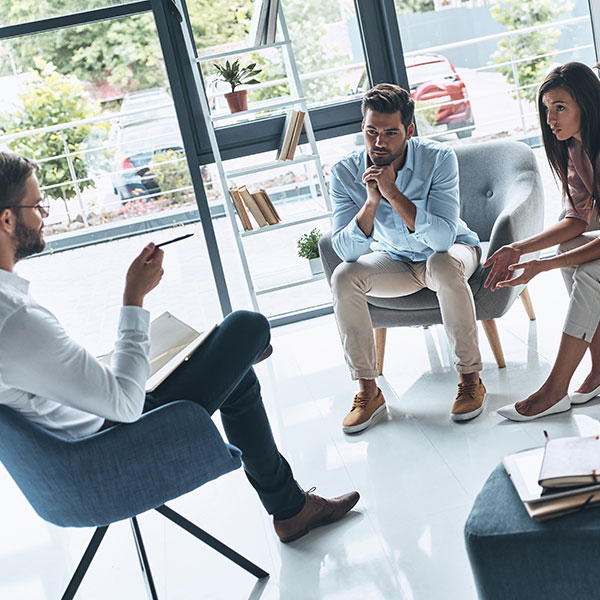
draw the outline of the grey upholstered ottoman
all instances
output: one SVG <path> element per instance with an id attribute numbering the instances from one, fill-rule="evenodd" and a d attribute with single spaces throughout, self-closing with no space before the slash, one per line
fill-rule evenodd
<path id="1" fill-rule="evenodd" d="M 543 522 L 538 522 L 529 517 L 502 465 L 499 465 L 492 473 L 476 499 L 465 526 L 466 546 L 480 600 L 585 600 L 600 599 L 599 569 L 600 565 L 600 508 L 594 508 Z"/>

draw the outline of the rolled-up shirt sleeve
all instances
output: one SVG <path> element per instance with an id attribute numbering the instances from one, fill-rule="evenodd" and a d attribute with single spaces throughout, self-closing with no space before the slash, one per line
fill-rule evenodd
<path id="1" fill-rule="evenodd" d="M 353 262 L 370 251 L 370 245 L 373 240 L 373 236 L 366 236 L 357 223 L 358 206 L 352 199 L 343 182 L 343 177 L 352 177 L 352 175 L 339 165 L 335 165 L 331 174 L 330 196 L 334 204 L 332 234 L 332 244 L 335 251 L 344 261 Z"/>
<path id="2" fill-rule="evenodd" d="M 37 305 L 25 305 L 10 316 L 5 322 L 0 334 L 2 338 L 0 349 L 4 384 L 38 396 L 118 422 L 133 422 L 141 416 L 145 399 L 145 385 L 149 370 L 149 313 L 140 307 L 122 307 L 119 320 L 118 336 L 110 367 L 100 362 L 84 348 L 69 337 L 52 313 Z"/>
<path id="3" fill-rule="evenodd" d="M 436 252 L 446 252 L 454 243 L 456 239 L 460 211 L 459 206 L 459 187 L 458 164 L 456 157 L 453 151 L 449 149 L 445 152 L 441 153 L 435 167 L 431 186 L 428 192 L 425 206 L 416 206 L 415 229 L 411 235 Z"/>

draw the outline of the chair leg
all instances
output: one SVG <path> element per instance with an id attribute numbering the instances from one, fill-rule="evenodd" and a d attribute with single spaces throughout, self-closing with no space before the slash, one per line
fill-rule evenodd
<path id="1" fill-rule="evenodd" d="M 519 297 L 520 298 L 528 316 L 531 321 L 537 320 L 535 314 L 529 293 L 528 288 L 524 287 Z"/>
<path id="2" fill-rule="evenodd" d="M 136 545 L 139 561 L 146 585 L 148 595 L 151 600 L 158 600 L 158 596 L 156 590 L 151 572 L 150 566 L 145 549 L 145 548 L 136 516 L 130 519 L 130 520 Z"/>
<path id="3" fill-rule="evenodd" d="M 497 363 L 498 368 L 504 368 L 506 365 L 497 328 L 494 318 L 490 320 L 483 320 L 482 324 L 492 350 L 495 359 Z"/>
<path id="4" fill-rule="evenodd" d="M 88 546 L 62 597 L 62 600 L 72 600 L 76 593 L 97 551 L 108 528 L 108 526 L 103 526 L 96 529 Z"/>
<path id="5" fill-rule="evenodd" d="M 218 552 L 259 579 L 269 577 L 268 573 L 206 532 L 177 513 L 165 505 L 155 508 L 155 510 Z"/>
<path id="6" fill-rule="evenodd" d="M 376 361 L 377 371 L 379 375 L 382 375 L 385 350 L 387 328 L 375 328 L 374 331 L 375 340 L 376 356 Z"/>

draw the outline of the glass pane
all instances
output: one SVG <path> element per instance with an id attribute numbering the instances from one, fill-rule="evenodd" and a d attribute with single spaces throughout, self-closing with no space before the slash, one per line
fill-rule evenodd
<path id="1" fill-rule="evenodd" d="M 0 146 L 35 159 L 40 163 L 39 179 L 43 194 L 50 202 L 50 216 L 44 221 L 49 253 L 24 262 L 19 269 L 41 286 L 39 296 L 69 324 L 69 330 L 87 339 L 92 331 L 101 349 L 113 342 L 126 267 L 148 240 L 163 241 L 192 230 L 197 235 L 165 249 L 165 275 L 159 287 L 149 296 L 148 305 L 156 313 L 168 310 L 201 329 L 219 318 L 220 310 L 181 138 L 152 14 L 144 14 L 4 41 L 2 48 L 5 56 L 10 56 L 9 71 L 0 72 L 1 99 Z M 71 302 L 74 289 L 81 292 L 75 305 Z M 203 169 L 209 192 L 212 184 Z M 60 285 L 56 285 L 57 273 L 61 273 Z M 105 327 L 106 320 L 115 326 Z"/>
<path id="2" fill-rule="evenodd" d="M 48 0 L 41 2 L 34 0 L 14 0 L 0 3 L 0 22 L 4 26 L 20 24 L 55 17 L 63 16 L 79 12 L 119 5 L 128 3 L 132 0 L 69 0 L 69 3 L 62 0 Z"/>
<path id="3" fill-rule="evenodd" d="M 282 5 L 304 93 L 310 105 L 321 105 L 345 100 L 357 96 L 366 87 L 365 64 L 353 0 L 340 0 L 332 5 L 314 0 L 283 0 Z M 256 47 L 256 40 L 250 34 L 255 4 L 252 0 L 243 0 L 233 3 L 220 0 L 209 2 L 202 0 L 190 0 L 187 4 L 198 53 L 201 57 L 239 50 L 239 54 L 204 62 L 202 68 L 208 84 L 211 105 L 218 113 L 228 111 L 223 95 L 231 90 L 224 81 L 215 81 L 217 73 L 212 63 L 240 60 L 243 66 L 254 63 L 261 72 L 256 78 L 258 83 L 243 86 L 248 90 L 250 108 L 257 102 L 290 95 L 290 75 L 283 48 L 255 49 L 249 53 L 247 49 Z M 282 40 L 282 30 L 278 27 L 277 40 Z"/>
<path id="4" fill-rule="evenodd" d="M 555 221 L 560 211 L 560 193 L 548 169 L 541 141 L 535 102 L 537 90 L 548 71 L 559 64 L 575 60 L 593 66 L 595 58 L 588 2 L 583 0 L 570 3 L 551 0 L 511 0 L 491 3 L 484 0 L 395 0 L 411 93 L 416 102 L 416 118 L 419 134 L 454 144 L 509 138 L 525 141 L 534 148 L 543 175 L 546 194 L 546 221 Z"/>

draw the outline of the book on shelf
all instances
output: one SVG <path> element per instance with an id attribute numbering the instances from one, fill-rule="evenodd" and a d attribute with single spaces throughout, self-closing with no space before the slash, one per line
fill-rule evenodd
<path id="1" fill-rule="evenodd" d="M 562 488 L 578 486 L 600 484 L 600 436 L 570 437 L 547 439 L 538 482 L 540 486 L 547 488 Z"/>
<path id="2" fill-rule="evenodd" d="M 190 358 L 217 326 L 213 325 L 204 332 L 199 332 L 167 311 L 156 318 L 150 323 L 150 354 L 149 358 L 150 366 L 149 376 L 146 383 L 146 392 L 152 392 L 163 382 L 184 362 Z M 102 363 L 110 365 L 113 351 L 99 358 Z"/>
<path id="3" fill-rule="evenodd" d="M 258 192 L 252 193 L 252 195 L 267 221 L 269 225 L 274 225 L 280 222 L 281 219 L 265 190 L 261 189 Z"/>
<path id="4" fill-rule="evenodd" d="M 285 161 L 286 160 L 293 160 L 300 136 L 304 120 L 305 113 L 301 111 L 292 110 L 287 113 L 283 129 L 277 160 Z"/>
<path id="5" fill-rule="evenodd" d="M 241 186 L 237 188 L 244 202 L 248 208 L 250 212 L 256 221 L 259 227 L 263 227 L 269 225 L 269 223 L 266 218 L 263 214 L 259 206 L 256 201 L 252 195 L 248 190 L 246 186 Z"/>
<path id="6" fill-rule="evenodd" d="M 253 227 L 246 209 L 244 203 L 242 196 L 237 188 L 230 189 L 230 194 L 237 213 L 243 226 L 244 230 L 252 230 Z"/>
<path id="7" fill-rule="evenodd" d="M 545 447 L 534 448 L 503 457 L 502 462 L 525 508 L 530 516 L 537 520 L 544 520 L 560 516 L 598 505 L 600 505 L 600 485 L 590 485 L 567 488 L 549 489 L 543 487 L 538 483 L 544 455 Z"/>
<path id="8" fill-rule="evenodd" d="M 276 39 L 277 31 L 277 21 L 279 4 L 279 0 L 267 0 L 268 5 L 268 19 L 267 23 L 266 32 L 265 43 L 270 44 L 275 43 Z"/>

